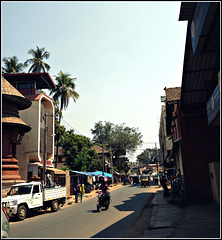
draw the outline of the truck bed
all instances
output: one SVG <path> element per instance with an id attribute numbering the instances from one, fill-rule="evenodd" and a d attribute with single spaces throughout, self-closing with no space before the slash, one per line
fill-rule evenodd
<path id="1" fill-rule="evenodd" d="M 66 187 L 59 187 L 57 188 L 45 188 L 45 197 L 44 201 L 47 201 L 55 199 L 60 198 L 66 197 Z"/>

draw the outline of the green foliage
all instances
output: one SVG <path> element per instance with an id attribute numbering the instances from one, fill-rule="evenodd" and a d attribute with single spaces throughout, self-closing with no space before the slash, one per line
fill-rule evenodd
<path id="1" fill-rule="evenodd" d="M 157 151 L 159 151 L 155 148 L 148 148 L 144 150 L 141 154 L 137 156 L 137 163 L 144 165 L 147 165 L 151 163 L 156 163 L 156 159 Z"/>
<path id="2" fill-rule="evenodd" d="M 70 74 L 60 71 L 58 75 L 55 79 L 58 83 L 56 86 L 56 88 L 51 90 L 50 95 L 53 94 L 53 99 L 57 106 L 56 114 L 56 118 L 58 121 L 56 120 L 56 144 L 57 148 L 56 157 L 56 165 L 57 167 L 58 155 L 58 147 L 60 143 L 63 138 L 62 139 L 63 134 L 62 134 L 64 129 L 61 129 L 60 126 L 62 115 L 62 110 L 67 108 L 69 103 L 69 99 L 71 98 L 75 101 L 79 98 L 79 94 L 75 91 L 75 85 L 74 81 L 76 80 L 75 78 L 71 78 Z M 60 100 L 60 110 L 58 106 Z"/>
<path id="3" fill-rule="evenodd" d="M 90 129 L 93 135 L 93 141 L 100 144 L 105 143 L 109 150 L 110 146 L 112 150 L 113 160 L 113 165 L 119 168 L 119 170 L 123 169 L 126 165 L 125 163 L 129 160 L 126 158 L 122 157 L 126 155 L 126 151 L 128 153 L 132 153 L 136 151 L 137 147 L 142 145 L 142 136 L 140 132 L 139 133 L 138 128 L 131 128 L 124 125 L 126 124 L 115 125 L 112 123 L 108 122 L 102 123 L 104 122 L 100 121 L 99 122 L 95 124 L 94 129 Z"/>
<path id="4" fill-rule="evenodd" d="M 2 68 L 5 74 L 6 73 L 10 74 L 19 73 L 23 71 L 23 70 L 26 66 L 26 64 L 20 63 L 18 63 L 18 58 L 15 56 L 11 57 L 7 57 L 9 58 L 4 57 L 2 60 L 3 64 L 4 62 L 5 67 L 2 67 Z"/>
<path id="5" fill-rule="evenodd" d="M 45 48 L 40 48 L 37 46 L 36 45 L 36 50 L 32 49 L 31 48 L 28 52 L 28 54 L 30 54 L 34 57 L 29 59 L 24 63 L 27 67 L 28 64 L 31 64 L 31 66 L 28 71 L 29 72 L 37 73 L 42 72 L 46 72 L 46 70 L 49 71 L 51 67 L 45 62 L 44 63 L 43 59 L 48 59 L 50 55 L 50 53 L 46 51 L 45 52 Z"/>
<path id="6" fill-rule="evenodd" d="M 66 130 L 64 126 L 59 124 L 59 120 L 57 119 L 62 116 L 62 112 L 60 110 L 59 112 L 58 101 L 54 101 L 55 111 L 55 144 L 59 146 L 61 146 L 61 144 L 64 139 L 64 135 Z"/>
<path id="7" fill-rule="evenodd" d="M 65 132 L 63 142 L 64 156 L 68 165 L 72 170 L 85 171 L 94 171 L 102 168 L 101 162 L 99 160 L 98 155 L 95 150 L 92 149 L 92 145 L 93 145 L 89 138 L 80 135 L 74 134 L 73 130 L 72 130 Z"/>
<path id="8" fill-rule="evenodd" d="M 59 169 L 65 171 L 67 170 L 71 170 L 69 167 L 65 166 L 64 166 Z"/>
<path id="9" fill-rule="evenodd" d="M 60 111 L 64 110 L 68 107 L 69 103 L 69 99 L 72 98 L 76 103 L 76 99 L 80 98 L 79 97 L 79 95 L 75 90 L 75 88 L 76 86 L 74 82 L 76 79 L 77 78 L 72 78 L 70 74 L 66 73 L 63 73 L 61 70 L 56 77 L 55 75 L 55 79 L 57 83 L 56 86 L 56 88 L 51 90 L 50 95 L 53 94 L 53 99 L 57 101 L 60 100 Z"/>

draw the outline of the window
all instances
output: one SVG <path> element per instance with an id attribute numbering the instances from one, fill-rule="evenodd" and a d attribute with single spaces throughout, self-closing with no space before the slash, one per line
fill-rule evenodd
<path id="1" fill-rule="evenodd" d="M 38 193 L 39 193 L 39 186 L 37 185 L 35 185 L 33 189 L 33 194 Z"/>
<path id="2" fill-rule="evenodd" d="M 28 83 L 24 82 L 20 82 L 22 83 L 17 83 L 17 88 L 18 90 L 25 89 L 34 89 L 34 82 L 26 82 Z"/>

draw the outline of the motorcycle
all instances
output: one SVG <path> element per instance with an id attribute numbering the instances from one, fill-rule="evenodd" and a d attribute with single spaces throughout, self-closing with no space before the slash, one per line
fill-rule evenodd
<path id="1" fill-rule="evenodd" d="M 103 206 L 106 210 L 109 208 L 110 200 L 110 193 L 108 192 L 102 193 L 104 192 L 100 191 L 98 193 L 97 206 L 97 210 L 99 213 L 102 209 Z"/>

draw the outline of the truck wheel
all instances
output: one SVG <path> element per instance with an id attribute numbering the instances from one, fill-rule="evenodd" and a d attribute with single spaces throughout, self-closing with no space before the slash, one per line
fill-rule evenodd
<path id="1" fill-rule="evenodd" d="M 55 212 L 59 209 L 59 205 L 58 200 L 54 200 L 51 205 L 51 211 Z"/>
<path id="2" fill-rule="evenodd" d="M 20 221 L 25 219 L 27 215 L 27 210 L 26 206 L 22 205 L 21 204 L 18 208 L 17 215 L 17 217 Z"/>

